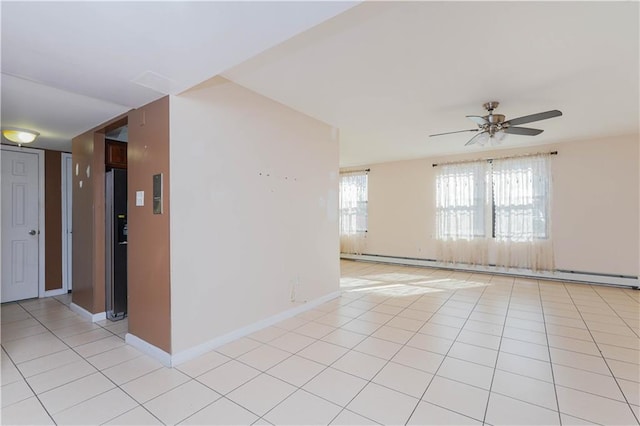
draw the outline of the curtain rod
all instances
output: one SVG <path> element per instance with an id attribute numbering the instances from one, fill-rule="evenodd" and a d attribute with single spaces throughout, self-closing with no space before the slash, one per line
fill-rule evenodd
<path id="1" fill-rule="evenodd" d="M 366 168 L 368 169 L 352 170 L 341 171 L 338 173 L 342 174 L 357 173 L 368 172 L 366 173 L 370 172 L 370 168 Z"/>
<path id="2" fill-rule="evenodd" d="M 559 151 L 552 151 L 550 152 L 543 152 L 519 155 L 514 155 L 502 157 L 494 158 L 489 158 L 469 160 L 454 161 L 450 162 L 438 163 L 433 163 L 431 167 L 436 167 L 440 165 L 459 164 L 475 162 L 484 161 L 490 162 L 490 161 L 507 159 L 528 157 L 541 155 L 545 154 L 552 155 L 557 155 Z"/>

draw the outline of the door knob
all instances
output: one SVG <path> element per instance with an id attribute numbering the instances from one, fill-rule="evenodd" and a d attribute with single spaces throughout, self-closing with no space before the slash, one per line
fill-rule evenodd
<path id="1" fill-rule="evenodd" d="M 30 236 L 31 235 L 36 235 L 37 231 L 33 229 L 28 232 Z"/>

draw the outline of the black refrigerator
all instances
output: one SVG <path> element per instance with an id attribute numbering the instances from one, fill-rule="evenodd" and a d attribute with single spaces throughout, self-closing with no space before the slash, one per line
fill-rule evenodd
<path id="1" fill-rule="evenodd" d="M 106 200 L 106 269 L 106 312 L 107 318 L 114 321 L 125 318 L 127 314 L 127 206 L 127 171 L 122 169 L 112 169 L 106 173 L 106 186 L 105 190 Z"/>

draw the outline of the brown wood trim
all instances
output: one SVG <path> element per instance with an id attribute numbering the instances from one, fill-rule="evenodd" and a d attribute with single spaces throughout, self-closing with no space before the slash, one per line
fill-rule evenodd
<path id="1" fill-rule="evenodd" d="M 54 290 L 63 288 L 62 275 L 62 202 L 61 183 L 62 179 L 61 152 L 48 150 L 44 150 L 45 156 L 45 239 L 45 291 Z"/>
<path id="2" fill-rule="evenodd" d="M 128 123 L 128 114 L 130 113 L 127 113 L 123 116 L 118 117 L 113 120 L 114 121 L 106 122 L 109 124 L 104 125 L 104 127 L 100 130 L 98 130 L 98 132 L 103 133 L 108 133 L 112 131 L 127 125 Z"/>

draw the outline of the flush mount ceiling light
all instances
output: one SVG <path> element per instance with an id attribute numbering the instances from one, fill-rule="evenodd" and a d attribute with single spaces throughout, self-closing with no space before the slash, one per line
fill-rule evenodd
<path id="1" fill-rule="evenodd" d="M 19 145 L 33 142 L 39 135 L 39 133 L 34 131 L 22 129 L 12 128 L 2 129 L 2 134 L 6 139 Z"/>

